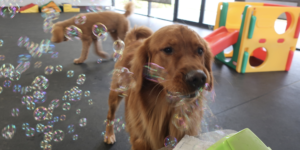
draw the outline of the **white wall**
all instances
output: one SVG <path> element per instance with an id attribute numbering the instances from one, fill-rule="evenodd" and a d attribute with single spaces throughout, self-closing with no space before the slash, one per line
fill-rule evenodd
<path id="1" fill-rule="evenodd" d="M 112 0 L 53 0 L 56 4 L 60 5 L 62 3 L 69 3 L 73 5 L 74 6 L 94 6 L 92 5 L 99 6 L 111 6 L 112 4 Z M 33 3 L 40 5 L 46 4 L 47 3 L 52 0 L 0 0 L 0 4 L 6 6 L 10 4 L 8 3 L 12 3 L 13 4 L 14 2 L 18 4 L 19 6 L 23 6 L 28 4 Z"/>

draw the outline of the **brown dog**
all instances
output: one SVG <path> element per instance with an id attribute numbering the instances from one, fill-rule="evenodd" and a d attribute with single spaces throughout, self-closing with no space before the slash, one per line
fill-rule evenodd
<path id="1" fill-rule="evenodd" d="M 65 32 L 65 28 L 69 26 L 74 25 L 81 29 L 82 31 L 82 35 L 81 39 L 82 43 L 82 52 L 80 57 L 74 60 L 74 63 L 78 64 L 83 62 L 87 59 L 89 48 L 92 42 L 94 43 L 95 49 L 96 54 L 104 58 L 109 58 L 108 54 L 101 50 L 101 45 L 99 46 L 97 41 L 97 37 L 93 35 L 92 30 L 92 26 L 97 23 L 101 23 L 105 25 L 107 29 L 114 41 L 119 39 L 124 40 L 126 32 L 128 31 L 130 26 L 128 21 L 126 17 L 128 17 L 133 11 L 134 5 L 131 1 L 125 5 L 125 10 L 126 10 L 125 14 L 121 14 L 114 12 L 106 11 L 108 12 L 88 13 L 80 14 L 78 15 L 86 16 L 86 21 L 84 24 L 80 25 L 75 24 L 75 17 L 73 17 L 67 20 L 60 22 L 55 23 L 52 30 L 52 36 L 51 41 L 54 43 L 59 43 L 63 41 L 66 41 L 67 39 L 64 34 Z"/>
<path id="2" fill-rule="evenodd" d="M 198 135 L 200 129 L 202 114 L 202 98 L 198 98 L 197 102 L 194 100 L 189 104 L 197 103 L 198 107 L 195 107 L 188 112 L 189 121 L 184 130 L 180 130 L 173 125 L 172 119 L 176 113 L 181 110 L 176 109 L 175 105 L 166 100 L 167 93 L 178 92 L 182 93 L 192 98 L 198 90 L 206 84 L 213 86 L 213 79 L 211 66 L 213 59 L 211 52 L 206 41 L 195 32 L 191 30 L 187 27 L 182 25 L 171 25 L 162 28 L 153 34 L 151 30 L 145 27 L 141 27 L 135 28 L 128 32 L 125 38 L 125 46 L 123 58 L 115 64 L 115 68 L 126 67 L 133 73 L 134 85 L 127 91 L 127 95 L 125 99 L 125 111 L 126 129 L 130 135 L 130 142 L 132 146 L 132 150 L 156 150 L 164 146 L 164 138 L 168 136 L 176 137 L 178 141 L 185 135 Z M 155 83 L 143 77 L 144 65 L 149 62 L 154 63 L 164 67 L 167 73 L 165 82 Z M 122 98 L 117 91 L 111 91 L 109 95 L 109 109 L 107 117 L 108 122 L 114 121 L 115 113 Z M 104 141 L 109 144 L 113 144 L 116 140 L 113 128 L 113 124 L 109 123 L 106 127 L 106 133 Z M 117 81 L 112 80 L 111 89 L 115 89 L 119 86 Z"/>

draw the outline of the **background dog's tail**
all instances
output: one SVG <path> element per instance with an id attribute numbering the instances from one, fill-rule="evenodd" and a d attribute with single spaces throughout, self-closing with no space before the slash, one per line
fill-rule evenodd
<path id="1" fill-rule="evenodd" d="M 150 28 L 143 26 L 139 27 L 135 27 L 128 32 L 127 33 L 124 41 L 125 41 L 126 44 L 129 44 L 130 43 L 138 40 L 147 38 L 152 35 L 153 32 L 152 31 Z"/>
<path id="2" fill-rule="evenodd" d="M 126 4 L 124 8 L 126 10 L 124 15 L 127 17 L 131 15 L 133 13 L 134 9 L 134 3 L 133 2 L 130 2 L 126 3 Z"/>

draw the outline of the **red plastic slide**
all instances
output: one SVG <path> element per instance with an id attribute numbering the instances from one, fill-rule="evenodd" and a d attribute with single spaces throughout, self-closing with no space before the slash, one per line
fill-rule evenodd
<path id="1" fill-rule="evenodd" d="M 25 6 L 21 7 L 20 12 L 30 8 L 36 5 L 37 4 L 31 3 Z"/>
<path id="2" fill-rule="evenodd" d="M 238 39 L 239 33 L 239 31 L 237 30 L 229 30 L 227 29 L 223 26 L 214 31 L 210 34 L 204 38 L 210 45 L 211 49 L 212 52 L 214 56 L 221 52 L 228 47 L 236 43 Z"/>

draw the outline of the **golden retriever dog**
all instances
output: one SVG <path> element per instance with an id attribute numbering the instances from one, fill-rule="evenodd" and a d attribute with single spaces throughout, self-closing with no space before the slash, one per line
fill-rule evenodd
<path id="1" fill-rule="evenodd" d="M 180 25 L 170 25 L 160 29 L 154 33 L 147 27 L 137 27 L 128 32 L 125 38 L 125 47 L 122 59 L 117 61 L 114 68 L 127 67 L 133 74 L 133 86 L 127 90 L 125 101 L 125 112 L 126 130 L 130 135 L 130 142 L 132 146 L 132 150 L 156 150 L 163 147 L 165 137 L 170 136 L 177 138 L 178 141 L 182 139 L 185 134 L 194 136 L 199 134 L 203 110 L 202 109 L 202 97 L 196 100 L 192 98 L 196 96 L 195 92 L 203 93 L 200 89 L 207 85 L 211 88 L 207 90 L 211 90 L 213 83 L 212 67 L 213 56 L 206 41 L 195 32 L 186 26 Z M 189 120 L 186 125 L 184 130 L 178 129 L 172 122 L 173 116 L 181 110 L 176 108 L 176 103 L 171 103 L 167 101 L 166 96 L 170 93 L 175 93 L 180 92 L 186 97 L 193 100 L 186 104 L 198 104 L 191 108 L 187 114 Z M 111 90 L 109 96 L 109 109 L 107 117 L 107 121 L 106 132 L 104 138 L 104 142 L 108 144 L 112 144 L 117 141 L 113 129 L 114 127 L 113 122 L 115 118 L 115 113 L 122 98 L 118 92 Z M 154 63 L 164 68 L 167 73 L 165 82 L 156 83 L 144 77 L 144 66 L 148 63 Z M 114 79 L 111 84 L 111 89 L 116 89 L 119 85 Z"/>
<path id="2" fill-rule="evenodd" d="M 109 33 L 114 41 L 119 39 L 124 40 L 126 33 L 129 29 L 130 26 L 127 17 L 133 13 L 134 3 L 130 2 L 125 5 L 125 10 L 126 10 L 124 14 L 120 14 L 112 11 L 93 13 L 84 13 L 78 15 L 86 16 L 86 22 L 83 24 L 75 24 L 75 16 L 67 20 L 55 23 L 51 31 L 52 35 L 51 42 L 55 43 L 59 43 L 63 41 L 68 41 L 64 34 L 67 27 L 74 25 L 81 29 L 82 35 L 80 38 L 82 42 L 82 48 L 81 57 L 74 59 L 74 63 L 77 64 L 83 63 L 87 58 L 90 45 L 94 42 L 95 51 L 97 55 L 104 58 L 109 58 L 108 54 L 101 50 L 101 45 L 99 45 L 97 41 L 97 37 L 92 33 L 92 26 L 97 23 L 101 23 L 105 25 Z"/>

